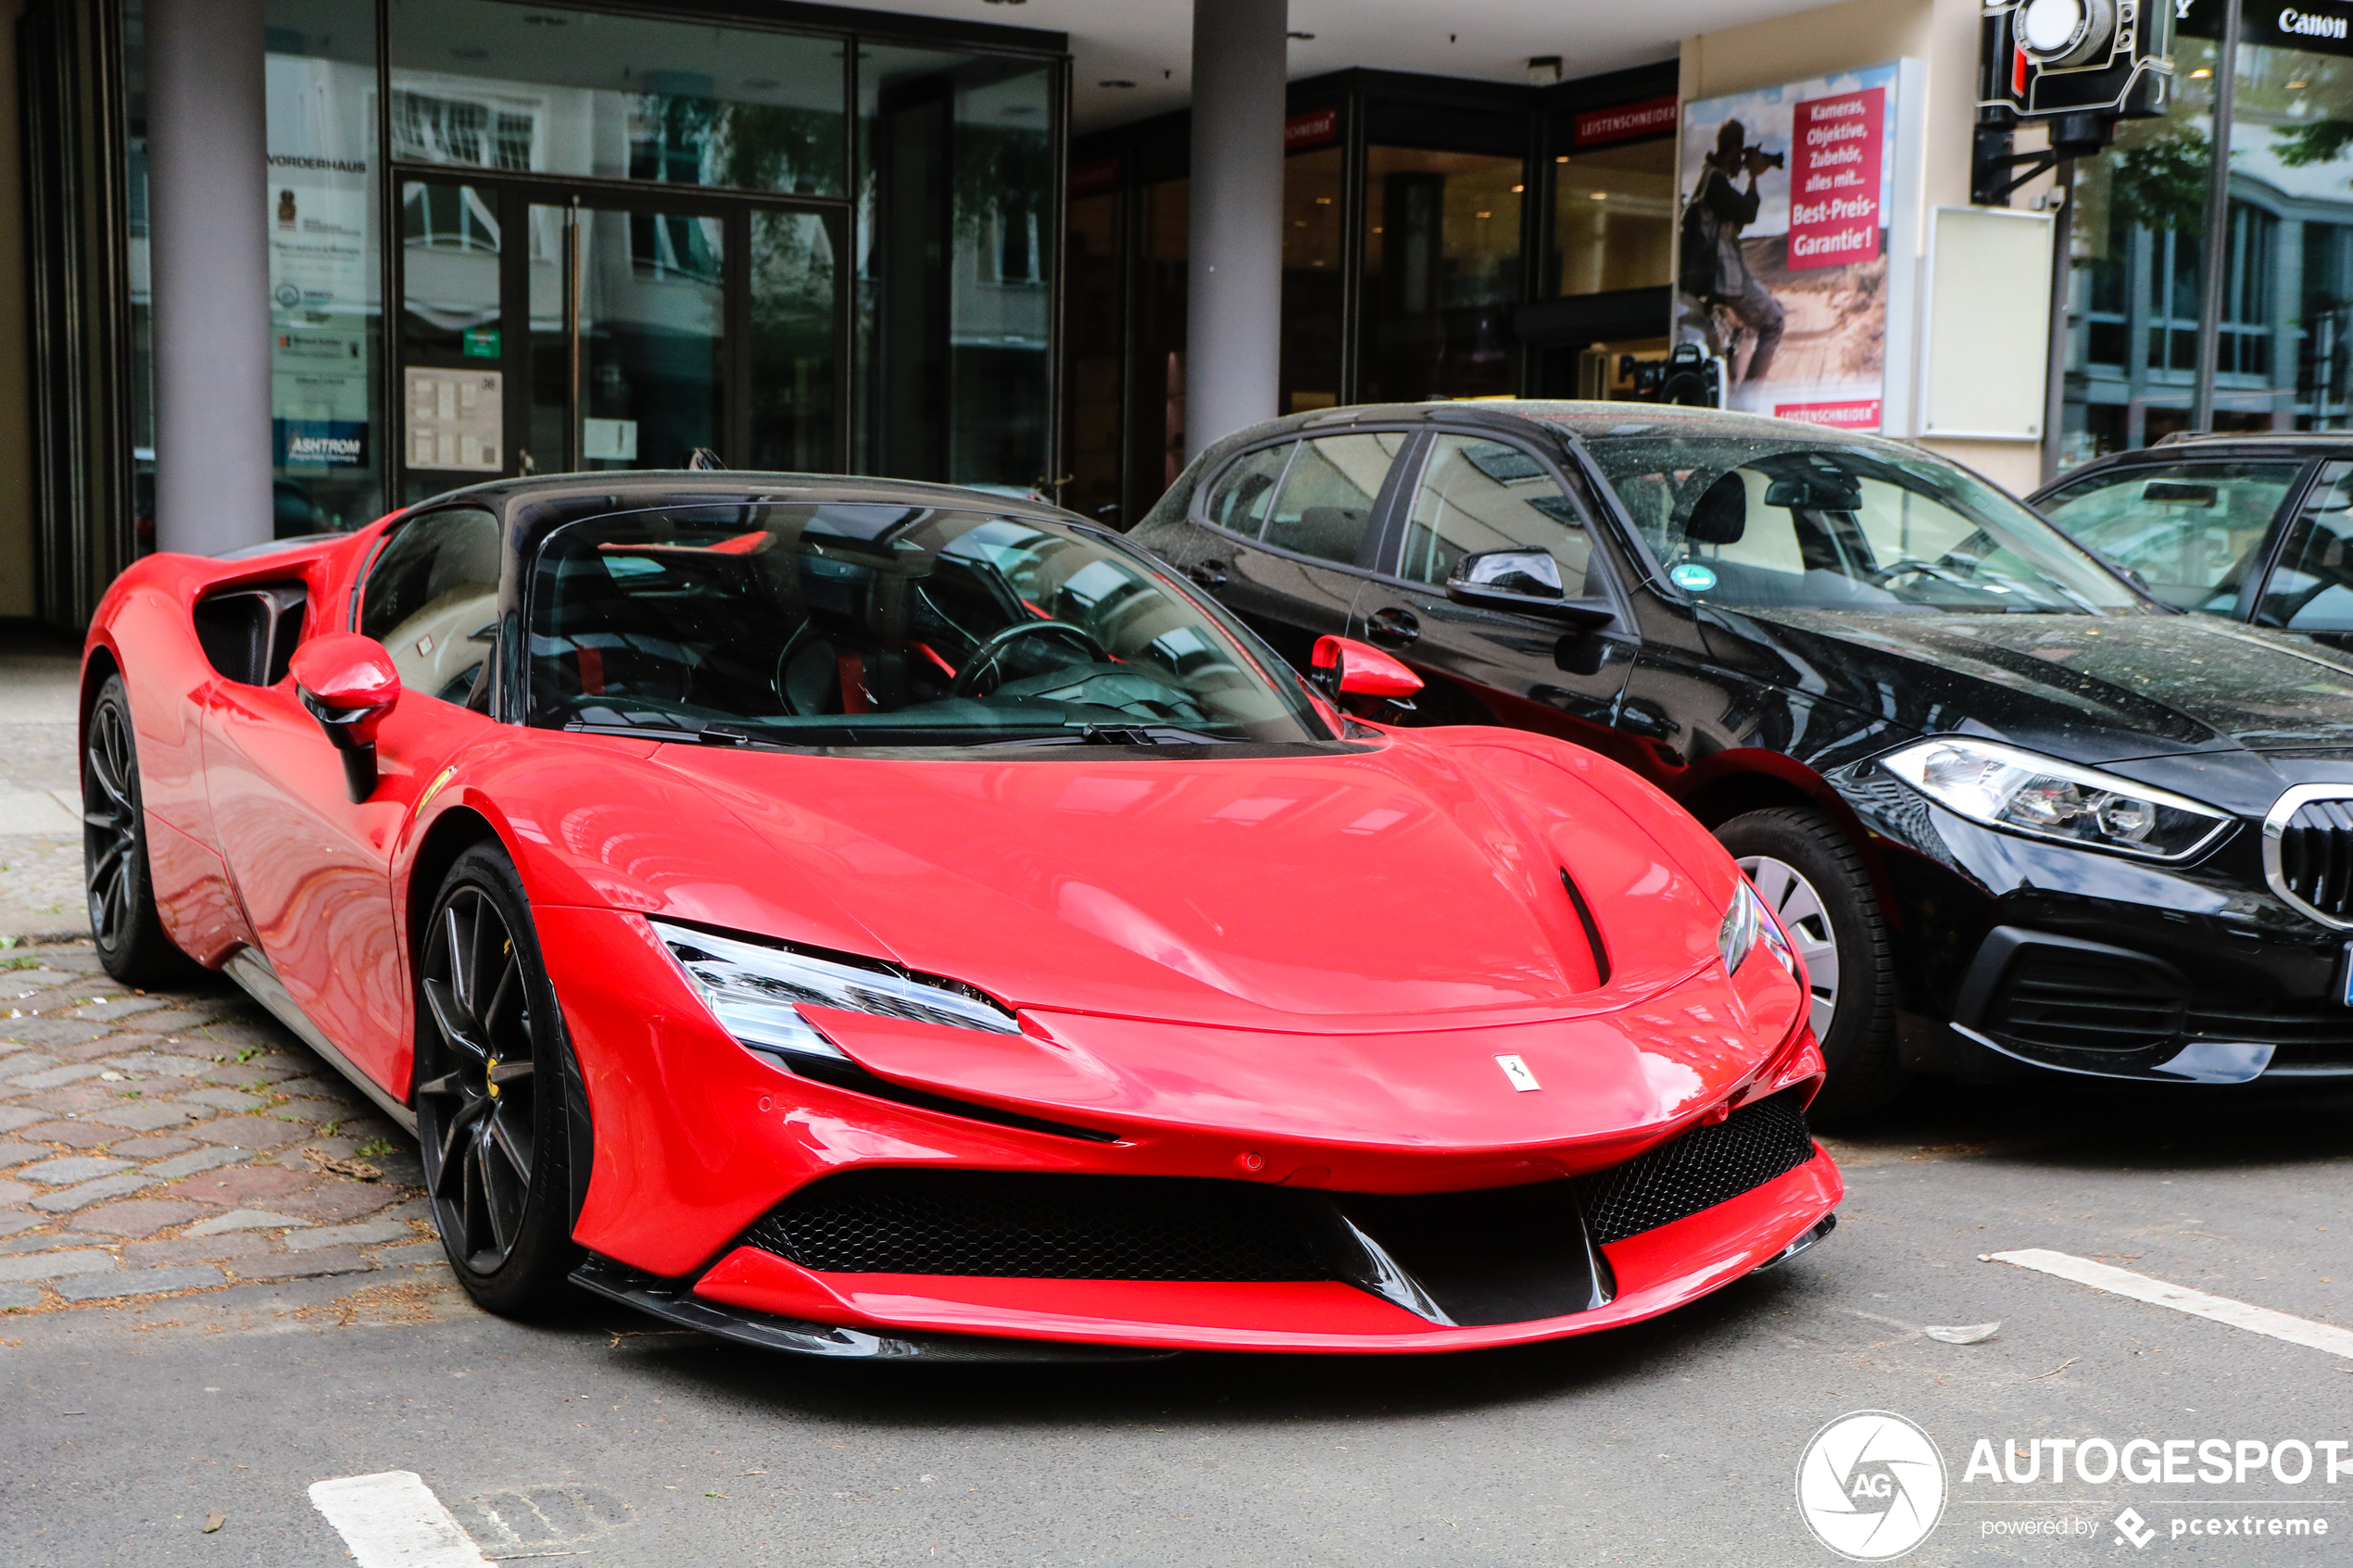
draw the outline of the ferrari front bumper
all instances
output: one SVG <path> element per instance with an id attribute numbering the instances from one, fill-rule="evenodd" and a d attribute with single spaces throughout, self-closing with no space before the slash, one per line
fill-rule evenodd
<path id="1" fill-rule="evenodd" d="M 1248 1282 L 1124 1279 L 1062 1279 L 814 1271 L 757 1246 L 736 1247 L 697 1280 L 661 1281 L 598 1261 L 579 1276 L 582 1285 L 686 1325 L 766 1348 L 826 1355 L 886 1359 L 1050 1359 L 1127 1351 L 1239 1350 L 1320 1353 L 1428 1353 L 1530 1343 L 1619 1327 L 1682 1306 L 1818 1239 L 1843 1190 L 1835 1164 L 1818 1148 L 1811 1160 L 1744 1194 L 1601 1248 L 1615 1294 L 1585 1310 L 1519 1322 L 1441 1326 L 1361 1284 L 1334 1279 Z"/>

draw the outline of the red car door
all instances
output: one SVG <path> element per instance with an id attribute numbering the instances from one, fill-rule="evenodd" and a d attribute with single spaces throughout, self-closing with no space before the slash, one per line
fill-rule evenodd
<path id="1" fill-rule="evenodd" d="M 409 968 L 396 917 L 389 865 L 420 796 L 453 756 L 489 729 L 493 721 L 466 705 L 495 626 L 499 553 L 496 519 L 486 510 L 465 507 L 423 514 L 400 525 L 368 571 L 356 629 L 384 643 L 403 678 L 403 694 L 378 731 L 380 784 L 363 803 L 350 800 L 341 756 L 302 704 L 291 677 L 266 687 L 218 682 L 207 704 L 207 782 L 223 857 L 252 928 L 289 995 L 355 1065 L 396 1095 L 404 1094 L 413 1037 Z M 318 606 L 314 630 L 340 630 L 337 607 Z"/>

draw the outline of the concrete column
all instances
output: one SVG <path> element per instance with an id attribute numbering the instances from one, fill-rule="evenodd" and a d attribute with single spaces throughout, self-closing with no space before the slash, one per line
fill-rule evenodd
<path id="1" fill-rule="evenodd" d="M 1192 61 L 1191 157 L 1185 432 L 1188 458 L 1227 434 L 1276 415 L 1279 360 L 1283 169 L 1288 0 L 1195 0 Z"/>
<path id="2" fill-rule="evenodd" d="M 267 157 L 262 0 L 147 0 L 145 19 L 158 547 L 208 554 L 272 537 L 269 269 L 265 197 Z"/>

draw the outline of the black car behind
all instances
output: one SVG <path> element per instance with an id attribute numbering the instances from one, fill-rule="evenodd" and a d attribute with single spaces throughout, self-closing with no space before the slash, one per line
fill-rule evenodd
<path id="1" fill-rule="evenodd" d="M 2353 1077 L 2347 950 L 2353 922 L 2353 659 L 2300 639 L 2175 612 L 1967 470 L 1908 445 L 1748 416 L 1627 404 L 1457 403 L 1323 410 L 1247 430 L 1202 453 L 1134 533 L 1299 663 L 1321 633 L 1353 635 L 1396 652 L 1429 682 L 1406 723 L 1492 722 L 1545 731 L 1604 751 L 1655 782 L 1717 832 L 1783 916 L 1809 965 L 1831 1079 L 1823 1110 L 1854 1113 L 1884 1103 L 1912 1072 L 1991 1083 L 2053 1073 L 2182 1084 Z"/>

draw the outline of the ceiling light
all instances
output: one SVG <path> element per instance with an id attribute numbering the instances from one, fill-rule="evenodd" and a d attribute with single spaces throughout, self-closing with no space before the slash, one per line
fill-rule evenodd
<path id="1" fill-rule="evenodd" d="M 2210 78 L 2212 73 L 2210 69 L 2201 69 L 2189 73 L 2192 80 L 2203 80 Z"/>
<path id="2" fill-rule="evenodd" d="M 1512 194 L 1523 194 L 1525 186 L 1521 184 L 1515 184 L 1510 188 Z"/>
<path id="3" fill-rule="evenodd" d="M 1315 205 L 1322 206 L 1328 206 L 1332 204 L 1333 198 L 1327 196 L 1319 196 L 1315 198 Z"/>
<path id="4" fill-rule="evenodd" d="M 1556 164 L 1567 164 L 1570 160 L 1567 155 L 1560 155 L 1555 157 Z"/>
<path id="5" fill-rule="evenodd" d="M 1607 200 L 1608 193 L 1604 191 L 1592 192 L 1590 198 L 1595 202 Z"/>
<path id="6" fill-rule="evenodd" d="M 1478 220 L 1486 220 L 1491 218 L 1491 211 L 1478 211 L 1475 215 Z"/>

